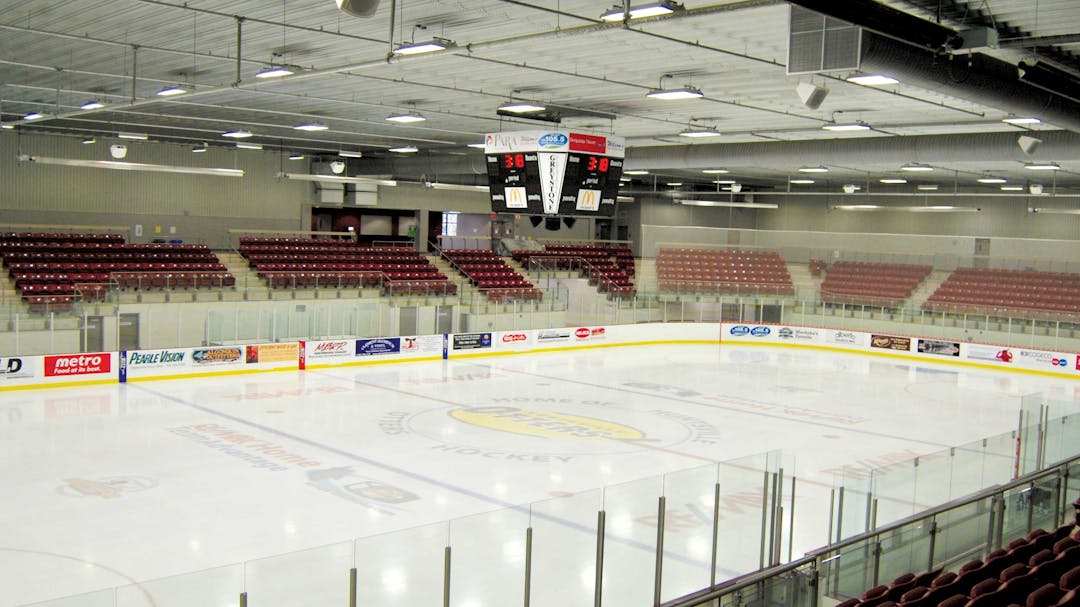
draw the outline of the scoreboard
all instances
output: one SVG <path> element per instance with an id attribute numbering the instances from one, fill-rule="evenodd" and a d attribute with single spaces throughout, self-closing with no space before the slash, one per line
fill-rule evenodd
<path id="1" fill-rule="evenodd" d="M 521 132 L 489 134 L 485 139 L 486 164 L 493 212 L 542 215 L 614 216 L 626 145 L 622 138 L 564 131 L 525 131 Z"/>

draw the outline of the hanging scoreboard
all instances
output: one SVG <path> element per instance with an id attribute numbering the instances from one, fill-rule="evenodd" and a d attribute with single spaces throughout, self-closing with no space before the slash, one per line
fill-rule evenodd
<path id="1" fill-rule="evenodd" d="M 624 139 L 618 137 L 559 131 L 525 131 L 519 132 L 490 134 L 485 137 L 486 162 L 493 212 L 539 215 L 614 216 L 625 151 Z"/>

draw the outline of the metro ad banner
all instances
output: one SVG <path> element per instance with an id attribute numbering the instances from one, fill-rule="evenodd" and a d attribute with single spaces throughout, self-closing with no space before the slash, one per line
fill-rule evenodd
<path id="1" fill-rule="evenodd" d="M 71 385 L 115 382 L 117 378 L 118 358 L 117 353 L 98 352 L 39 356 L 20 356 L 0 357 L 0 391 L 16 389 L 38 385 Z"/>

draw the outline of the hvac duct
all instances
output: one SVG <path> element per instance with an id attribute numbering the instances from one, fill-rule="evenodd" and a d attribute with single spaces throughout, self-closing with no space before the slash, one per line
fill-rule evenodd
<path id="1" fill-rule="evenodd" d="M 841 2 L 834 0 L 787 0 L 792 4 L 883 34 L 897 38 L 911 44 L 922 46 L 931 49 L 955 49 L 961 46 L 962 38 L 955 30 L 880 3 L 873 0 L 848 0 Z"/>
<path id="2" fill-rule="evenodd" d="M 1080 133 L 1080 104 L 1060 96 L 1019 81 L 1016 65 L 979 53 L 956 55 L 941 55 L 868 32 L 864 32 L 861 70 L 870 73 L 886 73 L 901 80 L 905 84 L 961 98 L 1018 115 L 1035 115 L 1056 126 Z"/>

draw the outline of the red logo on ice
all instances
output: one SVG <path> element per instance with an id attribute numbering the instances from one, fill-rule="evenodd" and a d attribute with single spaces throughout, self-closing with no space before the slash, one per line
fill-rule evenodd
<path id="1" fill-rule="evenodd" d="M 1013 358 L 1013 354 L 1008 350 L 1002 350 L 995 355 L 997 359 L 1002 362 L 1008 363 L 1012 362 Z"/>
<path id="2" fill-rule="evenodd" d="M 49 377 L 109 373 L 111 369 L 111 359 L 109 353 L 89 353 L 81 354 L 44 357 L 44 376 Z"/>

